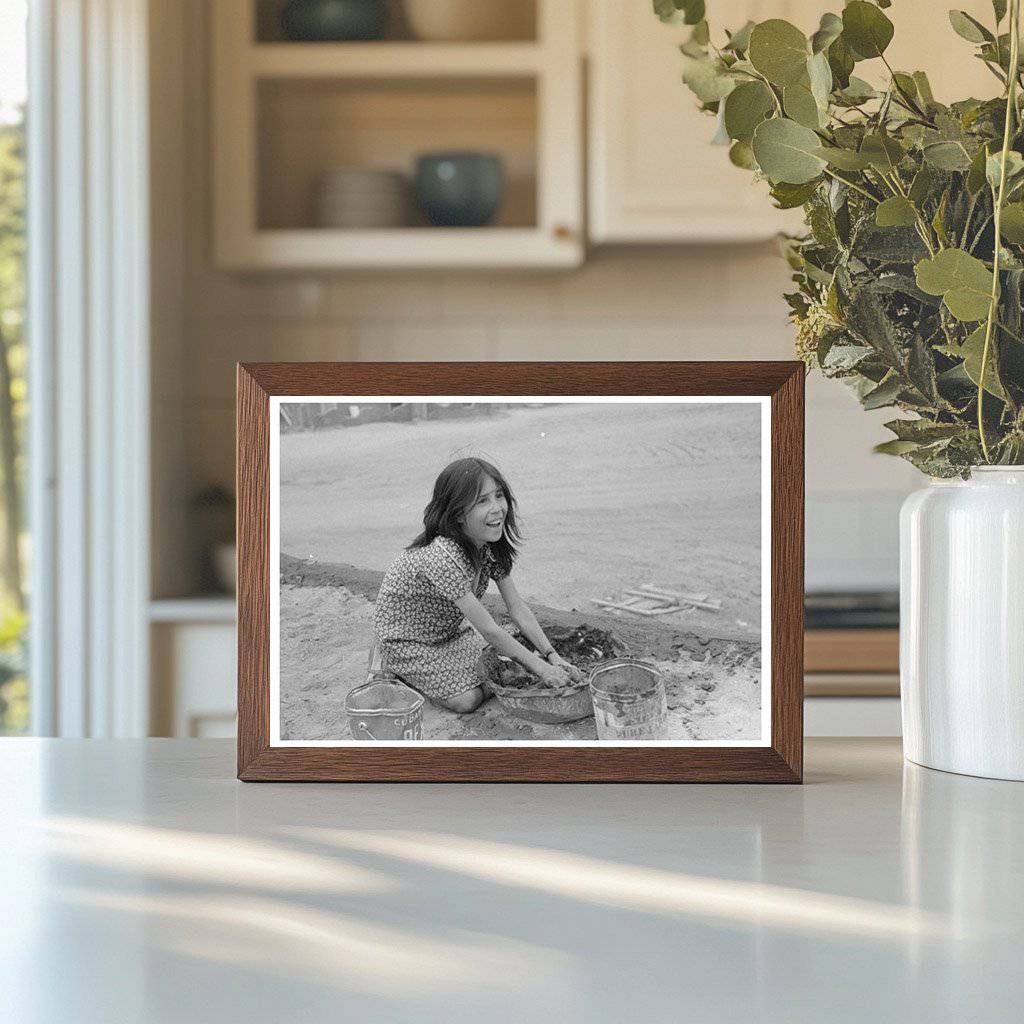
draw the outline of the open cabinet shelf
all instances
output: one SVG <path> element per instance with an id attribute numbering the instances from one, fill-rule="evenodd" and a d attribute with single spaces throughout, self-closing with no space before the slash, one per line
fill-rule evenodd
<path id="1" fill-rule="evenodd" d="M 464 44 L 408 41 L 404 42 L 337 43 L 277 43 L 250 45 L 243 59 L 247 69 L 254 78 L 289 77 L 435 77 L 533 75 L 543 73 L 545 51 L 536 44 L 526 42 Z"/>
<path id="2" fill-rule="evenodd" d="M 263 41 L 267 34 L 253 33 L 254 0 L 219 0 L 213 11 L 213 75 L 214 243 L 216 264 L 229 269 L 262 269 L 390 267 L 565 267 L 579 264 L 583 258 L 581 62 L 577 0 L 537 0 L 535 40 L 476 43 L 441 43 L 400 40 L 362 43 L 310 43 Z M 498 210 L 487 226 L 467 228 L 432 227 L 414 199 L 414 170 L 420 154 L 457 151 L 497 154 L 504 170 L 504 185 Z M 408 194 L 399 227 L 336 227 L 318 217 L 315 196 L 327 174 L 349 168 L 398 173 Z"/>

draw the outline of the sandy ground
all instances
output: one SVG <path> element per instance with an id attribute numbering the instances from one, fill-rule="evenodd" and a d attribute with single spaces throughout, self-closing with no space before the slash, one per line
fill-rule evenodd
<path id="1" fill-rule="evenodd" d="M 431 421 L 414 424 L 381 424 L 281 436 L 281 550 L 294 556 L 383 570 L 422 527 L 422 515 L 438 471 L 451 459 L 471 454 L 486 456 L 502 470 L 518 498 L 525 541 L 514 575 L 522 595 L 553 607 L 589 609 L 589 598 L 612 595 L 641 581 L 710 593 L 723 601 L 722 613 L 691 612 L 686 621 L 694 627 L 723 628 L 758 636 L 760 608 L 759 407 L 744 405 L 574 405 L 517 409 L 472 421 Z"/>
<path id="2" fill-rule="evenodd" d="M 281 709 L 282 739 L 350 740 L 351 736 L 343 704 L 350 688 L 364 681 L 372 627 L 373 603 L 340 587 L 284 587 L 281 593 Z M 669 709 L 669 738 L 713 740 L 757 739 L 760 731 L 760 661 L 738 661 L 727 653 L 701 662 L 684 656 L 673 662 L 655 662 L 665 680 Z M 429 704 L 424 706 L 423 739 L 529 740 L 534 739 L 596 739 L 594 718 L 563 725 L 537 725 L 510 716 L 492 699 L 471 715 L 457 715 Z"/>

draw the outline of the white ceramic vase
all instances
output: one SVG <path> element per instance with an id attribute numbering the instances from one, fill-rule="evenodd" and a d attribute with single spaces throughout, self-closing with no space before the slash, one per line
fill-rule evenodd
<path id="1" fill-rule="evenodd" d="M 904 753 L 909 760 L 928 767 L 963 774 L 1024 781 L 1024 467 L 976 467 L 970 480 L 938 480 L 909 496 L 901 511 L 901 605 L 900 660 Z"/>

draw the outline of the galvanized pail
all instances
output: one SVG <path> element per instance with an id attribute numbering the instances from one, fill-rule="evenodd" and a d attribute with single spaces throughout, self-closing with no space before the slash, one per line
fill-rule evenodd
<path id="1" fill-rule="evenodd" d="M 660 673 L 651 665 L 638 659 L 623 658 L 600 663 L 591 672 L 589 682 L 594 708 L 598 740 L 667 740 L 667 702 L 665 686 Z"/>
<path id="2" fill-rule="evenodd" d="M 379 675 L 350 691 L 345 702 L 352 737 L 357 740 L 377 741 L 386 740 L 420 740 L 422 736 L 422 709 L 425 698 L 396 678 L 384 675 Z"/>

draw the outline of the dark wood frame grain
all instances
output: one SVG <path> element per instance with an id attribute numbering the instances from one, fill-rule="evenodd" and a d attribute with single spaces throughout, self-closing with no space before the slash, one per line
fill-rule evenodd
<path id="1" fill-rule="evenodd" d="M 800 362 L 735 362 L 240 363 L 237 376 L 238 697 L 238 778 L 247 781 L 394 781 L 797 782 L 802 780 L 804 417 L 804 368 Z M 559 395 L 716 396 L 771 396 L 772 698 L 772 745 L 764 747 L 455 747 L 433 746 L 270 747 L 269 711 L 269 400 L 270 396 L 357 395 Z"/>

